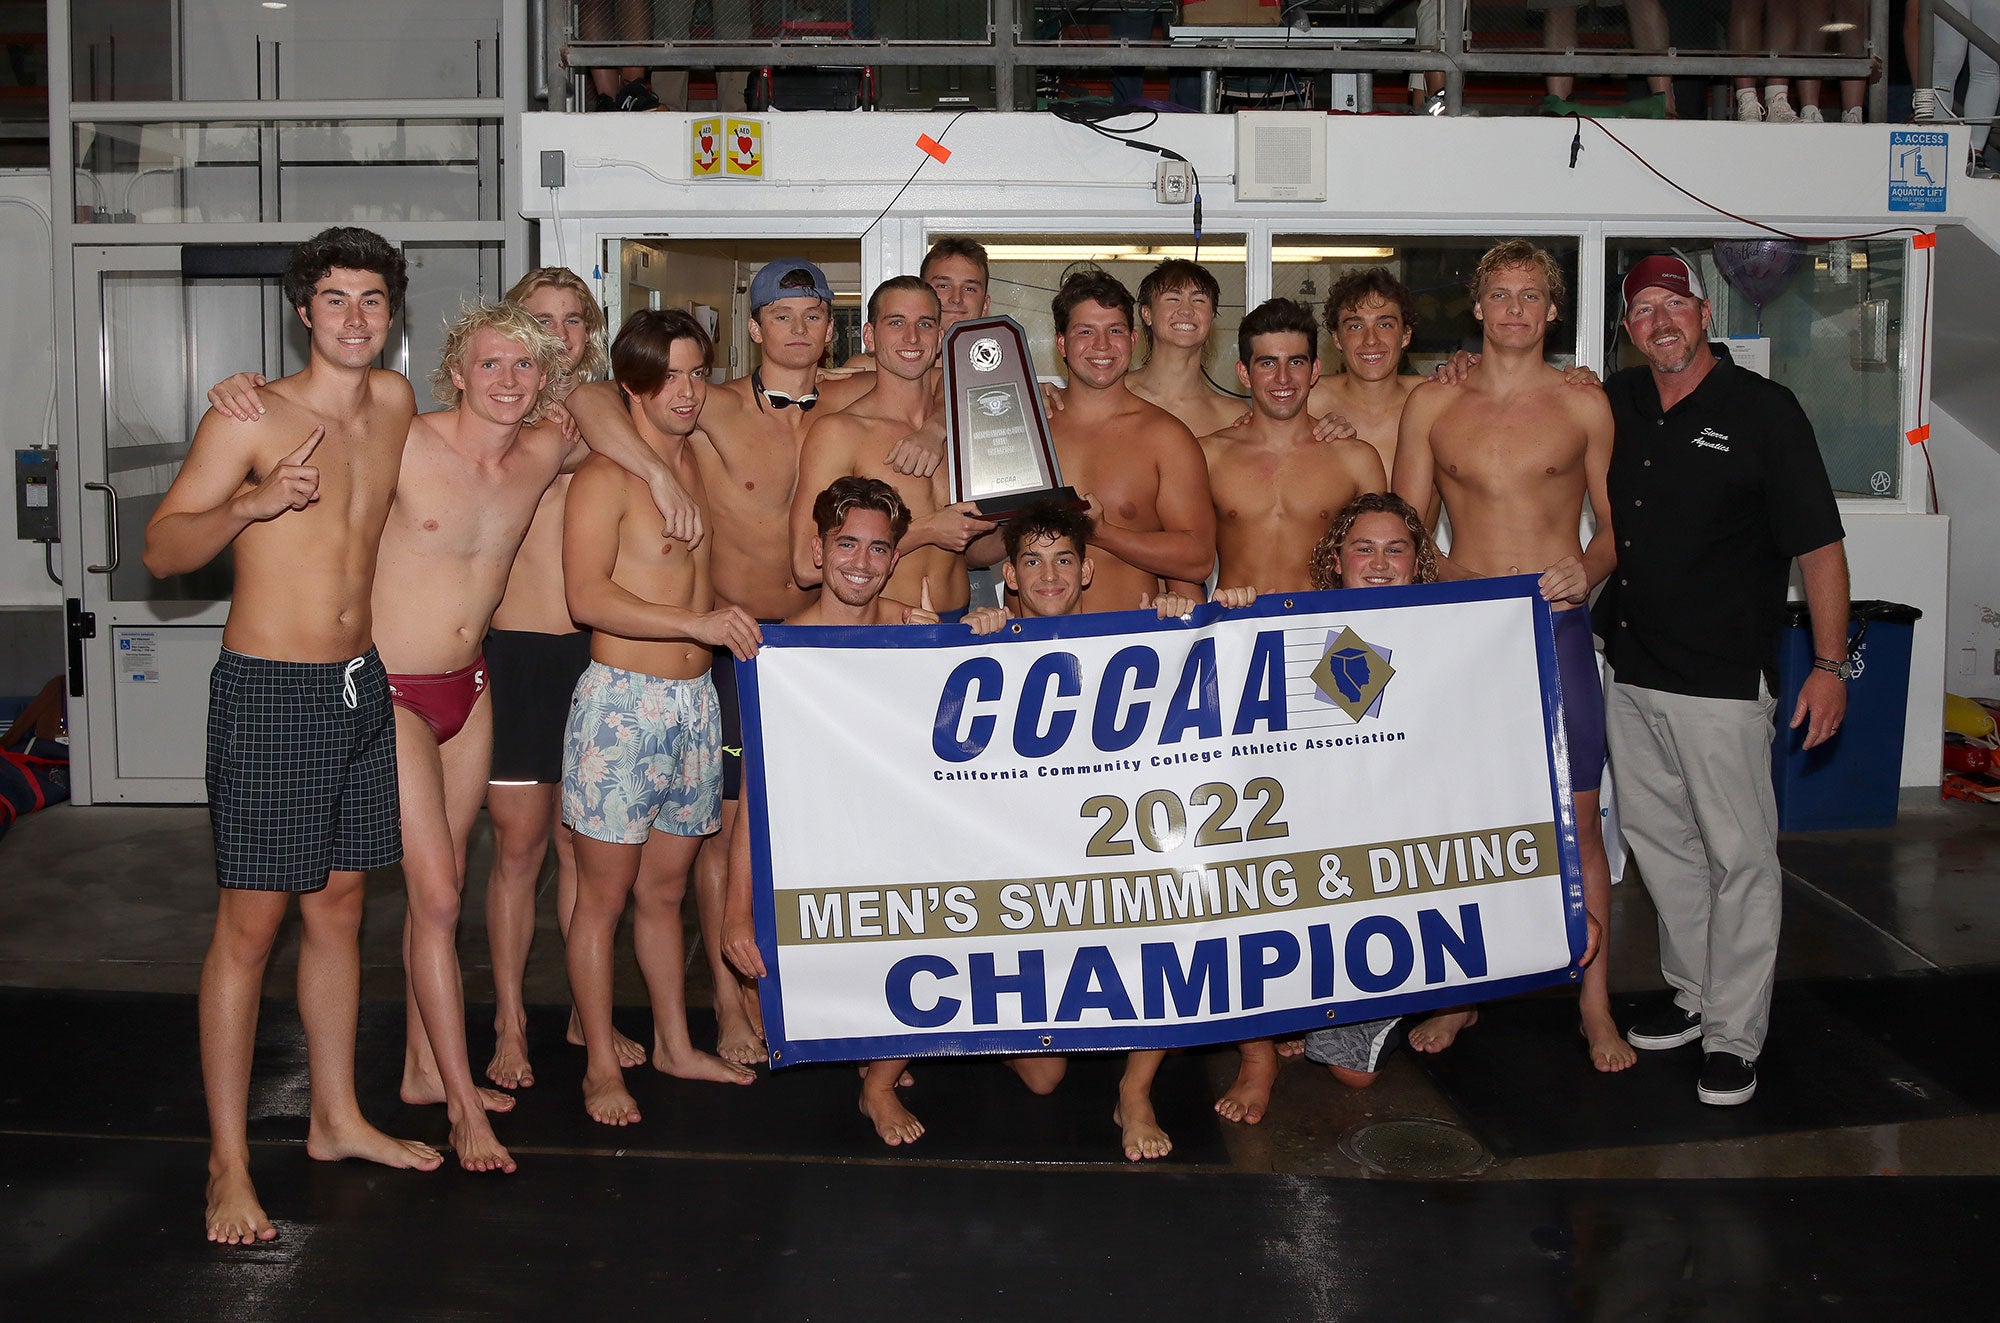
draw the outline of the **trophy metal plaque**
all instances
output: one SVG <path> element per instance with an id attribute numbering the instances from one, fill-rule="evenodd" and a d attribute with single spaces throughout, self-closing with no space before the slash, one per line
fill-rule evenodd
<path id="1" fill-rule="evenodd" d="M 1082 504 L 1075 491 L 1063 485 L 1023 328 L 1009 316 L 995 316 L 959 322 L 945 332 L 943 351 L 948 465 L 952 502 L 973 502 L 982 517 L 1001 519 L 1037 501 L 1052 499 Z"/>

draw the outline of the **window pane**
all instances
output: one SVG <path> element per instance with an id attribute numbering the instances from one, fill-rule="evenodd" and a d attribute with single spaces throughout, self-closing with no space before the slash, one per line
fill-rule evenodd
<path id="1" fill-rule="evenodd" d="M 1273 241 L 1273 290 L 1279 296 L 1294 298 L 1317 309 L 1325 326 L 1325 302 L 1333 284 L 1348 272 L 1382 266 L 1409 288 L 1413 297 L 1413 332 L 1404 370 L 1424 374 L 1458 349 L 1480 350 L 1481 326 L 1472 313 L 1471 281 L 1481 255 L 1507 236 L 1408 238 L 1393 236 L 1280 236 Z M 1549 362 L 1565 367 L 1575 363 L 1574 317 L 1578 240 L 1569 236 L 1541 236 L 1532 241 L 1552 254 L 1563 273 L 1567 293 L 1558 302 L 1559 318 L 1548 330 L 1544 349 Z M 1322 340 L 1323 371 L 1341 371 L 1340 351 L 1327 339 Z"/>
<path id="2" fill-rule="evenodd" d="M 1242 235 L 1207 235 L 1198 249 L 1186 235 L 1094 236 L 1088 235 L 975 235 L 988 248 L 991 274 L 989 292 L 992 314 L 1011 316 L 1024 327 L 1038 375 L 1062 376 L 1065 368 L 1055 349 L 1051 302 L 1066 275 L 1095 265 L 1118 279 L 1134 295 L 1147 274 L 1164 259 L 1175 258 L 1197 260 L 1216 278 L 1221 294 L 1209 343 L 1206 369 L 1211 382 L 1230 394 L 1240 393 L 1235 374 L 1237 327 L 1245 311 L 1244 252 Z M 1143 366 L 1147 348 L 1142 344 L 1135 353 L 1133 367 Z"/>
<path id="3" fill-rule="evenodd" d="M 497 95 L 501 0 L 457 0 L 451 5 L 412 4 L 407 0 L 340 0 L 339 4 L 293 3 L 274 9 L 254 0 L 72 0 L 72 99 L 79 101 L 293 100 L 330 99 L 442 99 Z"/>
<path id="4" fill-rule="evenodd" d="M 500 219 L 498 128 L 487 120 L 220 123 L 80 123 L 75 127 L 79 201 L 93 221 L 153 223 L 268 221 L 464 221 Z"/>
<path id="5" fill-rule="evenodd" d="M 1902 314 L 1905 245 L 1899 240 L 1808 242 L 1771 237 L 1736 241 L 1625 239 L 1607 244 L 1607 317 L 1615 334 L 1623 273 L 1646 254 L 1672 250 L 1686 257 L 1700 271 L 1712 310 L 1711 337 L 1744 346 L 1752 363 L 1768 360 L 1770 378 L 1793 390 L 1812 423 L 1835 490 L 1845 496 L 1900 497 L 1902 446 Z M 1627 337 L 1619 333 L 1605 360 L 1618 368 L 1644 362 Z"/>
<path id="6" fill-rule="evenodd" d="M 392 340 L 385 358 L 388 365 L 402 366 L 415 388 L 419 411 L 435 409 L 425 377 L 439 364 L 444 328 L 470 303 L 499 300 L 509 288 L 501 273 L 503 248 L 496 243 L 403 243 L 409 283 L 400 321 L 408 347 L 406 357 Z"/>
<path id="7" fill-rule="evenodd" d="M 612 241 L 603 269 L 619 273 L 619 279 L 605 286 L 606 311 L 614 336 L 618 326 L 633 313 L 648 308 L 677 308 L 689 311 L 712 332 L 716 345 L 716 363 L 710 379 L 714 383 L 745 376 L 761 363 L 761 349 L 749 336 L 748 286 L 761 266 L 778 259 L 804 259 L 820 267 L 834 295 L 834 328 L 824 362 L 836 367 L 862 351 L 861 325 L 865 292 L 860 289 L 860 255 L 857 241 L 801 238 L 720 240 L 661 235 Z"/>

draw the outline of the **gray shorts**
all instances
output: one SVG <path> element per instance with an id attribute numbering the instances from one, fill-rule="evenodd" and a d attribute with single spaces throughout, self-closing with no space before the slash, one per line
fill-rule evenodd
<path id="1" fill-rule="evenodd" d="M 1394 1032 L 1402 1017 L 1391 1017 L 1340 1025 L 1308 1033 L 1304 1038 L 1306 1059 L 1317 1063 L 1369 1074 L 1375 1073 L 1393 1045 Z"/>

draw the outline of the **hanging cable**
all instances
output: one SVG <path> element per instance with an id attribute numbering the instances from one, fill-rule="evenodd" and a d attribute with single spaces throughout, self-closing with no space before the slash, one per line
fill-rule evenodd
<path id="1" fill-rule="evenodd" d="M 922 170 L 936 158 L 928 151 L 923 151 L 923 157 L 888 203 L 862 231 L 859 237 L 863 239 L 879 224 L 900 199 Z M 954 114 L 933 141 L 941 146 L 950 129 L 970 110 L 961 110 Z"/>

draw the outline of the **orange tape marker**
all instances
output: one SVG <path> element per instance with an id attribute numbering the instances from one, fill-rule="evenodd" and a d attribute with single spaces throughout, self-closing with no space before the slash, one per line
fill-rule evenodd
<path id="1" fill-rule="evenodd" d="M 1920 444 L 1928 440 L 1930 433 L 1930 426 L 1926 424 L 1906 432 L 1906 437 L 1909 444 L 1914 445 Z"/>
<path id="2" fill-rule="evenodd" d="M 952 152 L 927 134 L 923 134 L 916 140 L 916 145 L 923 151 L 941 164 L 947 163 Z"/>
<path id="3" fill-rule="evenodd" d="M 1914 236 L 1912 240 L 1913 248 L 1919 250 L 1927 250 L 1935 248 L 1937 239 L 1935 231 Z"/>

